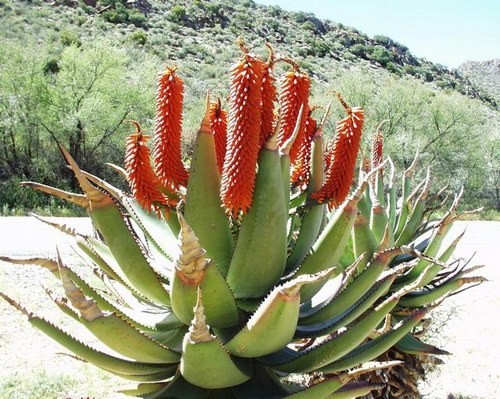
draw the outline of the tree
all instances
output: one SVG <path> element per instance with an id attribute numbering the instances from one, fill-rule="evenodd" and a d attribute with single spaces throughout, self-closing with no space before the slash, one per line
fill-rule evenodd
<path id="1" fill-rule="evenodd" d="M 6 41 L 0 50 L 0 179 L 6 179 L 14 175 L 29 177 L 36 173 L 38 159 L 42 150 L 43 136 L 39 125 L 40 117 L 40 101 L 43 96 L 45 84 L 45 79 L 42 73 L 46 54 L 43 50 L 29 52 L 19 46 Z"/>
<path id="2" fill-rule="evenodd" d="M 457 93 L 445 93 L 424 85 L 410 78 L 401 79 L 391 76 L 383 78 L 374 76 L 366 69 L 342 74 L 334 84 L 338 91 L 343 93 L 348 103 L 361 105 L 366 111 L 364 134 L 366 148 L 369 144 L 371 134 L 382 120 L 388 121 L 383 128 L 386 155 L 390 155 L 398 167 L 407 167 L 412 161 L 417 149 L 422 155 L 421 162 L 431 167 L 435 183 L 434 190 L 448 184 L 454 192 L 465 186 L 465 205 L 469 208 L 475 208 L 482 205 L 492 208 L 498 206 L 500 194 L 499 183 L 499 172 L 500 152 L 498 143 L 498 116 L 496 112 L 489 109 L 476 100 L 472 100 Z"/>
<path id="3" fill-rule="evenodd" d="M 57 144 L 65 146 L 87 171 L 94 173 L 102 169 L 103 160 L 121 164 L 123 157 L 123 143 L 125 135 L 131 130 L 125 122 L 128 118 L 147 122 L 152 120 L 154 113 L 154 76 L 159 67 L 155 61 L 143 56 L 142 62 L 132 63 L 131 57 L 141 57 L 140 53 L 133 50 L 119 50 L 107 43 L 99 42 L 92 45 L 72 46 L 64 48 L 58 56 L 56 69 L 45 68 L 47 62 L 54 63 L 54 55 L 42 46 L 29 44 L 22 46 L 7 44 L 0 52 L 0 103 L 0 180 L 4 192 L 18 192 L 9 187 L 21 180 L 36 180 L 48 184 L 62 180 L 55 175 L 67 176 L 62 188 L 69 188 L 73 183 L 58 152 Z M 3 201 L 19 206 L 15 199 L 3 197 Z M 111 172 L 104 169 L 103 174 L 113 179 Z"/>

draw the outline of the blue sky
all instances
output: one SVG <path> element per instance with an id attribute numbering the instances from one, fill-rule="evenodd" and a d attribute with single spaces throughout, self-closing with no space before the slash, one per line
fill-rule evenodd
<path id="1" fill-rule="evenodd" d="M 433 62 L 442 64 L 450 68 L 455 68 L 467 60 L 478 61 L 500 58 L 500 0 L 305 0 L 255 0 L 256 3 L 267 5 L 275 4 L 286 10 L 311 12 L 321 19 L 327 19 L 354 27 L 370 36 L 378 34 L 386 35 L 398 42 L 407 46 L 414 55 L 425 58 Z"/>

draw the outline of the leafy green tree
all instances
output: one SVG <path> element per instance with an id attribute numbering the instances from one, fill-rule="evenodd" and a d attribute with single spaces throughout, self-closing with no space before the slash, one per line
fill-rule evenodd
<path id="1" fill-rule="evenodd" d="M 493 145 L 489 139 L 485 139 L 485 132 L 494 137 L 498 137 L 498 125 L 495 121 L 495 113 L 482 105 L 479 101 L 475 101 L 456 93 L 447 93 L 434 90 L 412 79 L 401 79 L 394 77 L 387 77 L 380 79 L 366 69 L 342 74 L 333 84 L 343 94 L 349 102 L 359 104 L 366 109 L 365 146 L 369 145 L 370 134 L 382 120 L 388 120 L 383 129 L 386 155 L 390 155 L 398 167 L 406 167 L 412 162 L 415 151 L 419 150 L 422 155 L 422 162 L 432 167 L 436 187 L 440 187 L 448 183 L 455 191 L 464 185 L 466 195 L 464 203 L 470 208 L 484 205 L 493 208 L 497 206 L 498 190 L 498 166 L 500 157 L 498 145 Z"/>
<path id="2" fill-rule="evenodd" d="M 45 55 L 44 48 L 37 51 L 28 52 L 20 46 L 6 41 L 0 49 L 0 179 L 3 180 L 15 175 L 29 177 L 36 173 L 39 168 L 38 161 L 42 162 L 44 136 L 39 123 L 41 118 L 40 101 L 43 97 L 45 89 L 45 80 L 43 72 Z M 23 68 L 18 67 L 23 64 Z"/>
<path id="3" fill-rule="evenodd" d="M 35 52 L 33 44 L 22 46 L 7 44 L 0 52 L 0 93 L 1 98 L 0 119 L 0 180 L 5 192 L 16 192 L 6 187 L 17 183 L 19 179 L 25 180 L 36 179 L 48 184 L 59 179 L 57 175 L 67 176 L 66 187 L 73 183 L 61 160 L 57 145 L 64 145 L 89 173 L 101 170 L 104 158 L 121 165 L 123 156 L 122 151 L 124 138 L 131 128 L 124 122 L 128 119 L 151 121 L 154 114 L 154 77 L 159 67 L 157 62 L 142 55 L 140 66 L 131 60 L 131 56 L 141 57 L 140 53 L 133 50 L 118 49 L 104 42 L 98 42 L 92 45 L 79 47 L 69 46 L 63 50 L 57 62 L 58 69 L 48 74 L 44 68 L 53 58 L 43 46 L 38 46 Z M 6 202 L 15 202 L 14 198 L 1 198 Z M 103 169 L 107 177 L 112 174 Z"/>

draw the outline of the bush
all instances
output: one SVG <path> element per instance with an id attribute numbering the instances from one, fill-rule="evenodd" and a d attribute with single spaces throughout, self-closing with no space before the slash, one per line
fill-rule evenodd
<path id="1" fill-rule="evenodd" d="M 385 66 L 386 69 L 392 73 L 400 74 L 399 73 L 400 71 L 398 65 L 393 62 L 388 62 Z"/>
<path id="2" fill-rule="evenodd" d="M 183 21 L 186 17 L 187 15 L 186 8 L 180 5 L 176 5 L 171 8 L 169 13 L 168 15 L 168 19 L 173 22 L 179 23 Z"/>
<path id="3" fill-rule="evenodd" d="M 301 23 L 305 23 L 308 19 L 308 17 L 306 13 L 301 11 L 295 13 L 295 18 L 296 22 Z"/>
<path id="4" fill-rule="evenodd" d="M 381 45 L 388 46 L 392 46 L 394 43 L 392 39 L 384 35 L 375 35 L 373 38 L 373 40 L 377 43 Z"/>
<path id="5" fill-rule="evenodd" d="M 402 71 L 405 75 L 406 74 L 414 76 L 417 74 L 417 67 L 416 67 L 412 65 L 404 65 Z"/>
<path id="6" fill-rule="evenodd" d="M 122 5 L 118 4 L 115 9 L 111 9 L 103 13 L 102 14 L 103 18 L 108 22 L 116 24 L 122 23 L 126 23 L 128 19 L 128 12 L 126 8 Z"/>
<path id="7" fill-rule="evenodd" d="M 328 55 L 328 54 L 332 52 L 332 42 L 328 42 L 325 40 L 317 39 L 319 40 L 313 40 L 309 43 L 308 44 L 310 45 L 312 54 L 313 54 L 319 57 L 324 57 Z"/>
<path id="8" fill-rule="evenodd" d="M 59 59 L 55 58 L 50 58 L 46 63 L 43 68 L 44 74 L 46 75 L 53 74 L 57 74 L 60 70 Z"/>
<path id="9" fill-rule="evenodd" d="M 147 35 L 144 31 L 139 29 L 133 32 L 129 35 L 129 39 L 134 43 L 142 46 L 146 44 L 147 40 Z"/>
<path id="10" fill-rule="evenodd" d="M 313 22 L 309 21 L 305 21 L 301 26 L 301 29 L 308 31 L 314 32 L 315 34 L 316 30 L 316 27 Z"/>
<path id="11" fill-rule="evenodd" d="M 74 45 L 78 47 L 80 47 L 82 44 L 79 36 L 76 32 L 68 30 L 62 30 L 60 33 L 60 39 L 61 43 L 65 46 L 69 46 Z"/>
<path id="12" fill-rule="evenodd" d="M 385 66 L 390 62 L 394 60 L 394 56 L 392 52 L 388 50 L 384 47 L 380 45 L 376 45 L 370 55 L 371 59 L 379 63 L 383 66 Z"/>
<path id="13" fill-rule="evenodd" d="M 365 57 L 366 55 L 366 47 L 362 44 L 356 44 L 349 48 L 349 52 L 359 57 Z"/>
<path id="14" fill-rule="evenodd" d="M 128 22 L 138 27 L 146 27 L 147 25 L 147 18 L 144 14 L 139 11 L 134 10 L 130 10 L 128 14 Z"/>

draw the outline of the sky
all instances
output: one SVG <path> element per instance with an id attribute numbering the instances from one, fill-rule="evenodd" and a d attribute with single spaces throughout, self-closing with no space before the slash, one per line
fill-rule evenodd
<path id="1" fill-rule="evenodd" d="M 500 58 L 500 0 L 305 0 L 255 0 L 256 3 L 266 5 L 279 5 L 283 10 L 312 12 L 320 19 L 326 19 L 355 28 L 371 37 L 378 34 L 387 36 L 399 43 L 407 46 L 414 55 L 451 68 L 456 68 L 465 61 L 483 61 Z"/>

